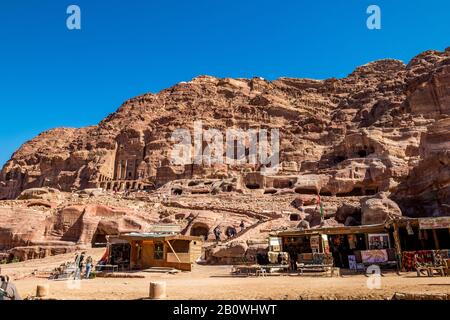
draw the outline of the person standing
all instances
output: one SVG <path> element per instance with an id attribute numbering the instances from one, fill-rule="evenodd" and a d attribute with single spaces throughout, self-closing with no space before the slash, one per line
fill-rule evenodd
<path id="1" fill-rule="evenodd" d="M 290 267 L 291 271 L 297 271 L 297 264 L 298 256 L 297 252 L 293 249 L 294 250 L 291 250 L 289 254 L 290 262 Z"/>
<path id="2" fill-rule="evenodd" d="M 89 257 L 86 260 L 85 277 L 85 279 L 89 279 L 90 277 L 90 275 L 92 267 L 92 263 L 93 261 L 91 256 L 87 256 Z"/>
<path id="3" fill-rule="evenodd" d="M 240 227 L 242 232 L 245 228 L 244 220 L 241 220 Z"/>
<path id="4" fill-rule="evenodd" d="M 75 261 L 75 266 L 76 270 L 75 275 L 75 280 L 80 279 L 81 279 L 81 277 L 83 265 L 84 256 L 86 252 L 82 252 L 81 254 L 76 256 Z"/>
<path id="5" fill-rule="evenodd" d="M 75 257 L 74 265 L 75 267 L 75 271 L 74 280 L 80 279 L 81 277 L 81 276 L 79 272 L 79 263 L 80 255 L 76 254 Z"/>
<path id="6" fill-rule="evenodd" d="M 214 229 L 214 233 L 216 241 L 218 242 L 222 239 L 220 239 L 221 233 L 220 227 L 218 226 Z"/>

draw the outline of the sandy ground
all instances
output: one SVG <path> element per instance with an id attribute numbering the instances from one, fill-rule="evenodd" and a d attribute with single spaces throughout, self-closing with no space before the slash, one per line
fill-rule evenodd
<path id="1" fill-rule="evenodd" d="M 395 273 L 388 273 L 380 278 L 380 287 L 376 289 L 369 289 L 368 284 L 374 284 L 373 280 L 361 275 L 343 275 L 339 277 L 307 276 L 290 275 L 259 277 L 242 277 L 230 276 L 231 266 L 195 266 L 193 272 L 182 272 L 173 275 L 164 273 L 144 272 L 135 273 L 146 278 L 100 278 L 78 281 L 59 281 L 49 280 L 39 273 L 51 270 L 63 262 L 72 260 L 74 254 L 70 254 L 1 266 L 3 274 L 9 274 L 13 279 L 21 295 L 25 297 L 35 295 L 37 284 L 48 284 L 50 288 L 49 298 L 58 299 L 142 299 L 148 297 L 150 281 L 166 281 L 168 299 L 311 299 L 390 299 L 395 292 L 410 293 L 450 294 L 450 277 L 416 277 L 415 273 L 403 273 L 399 276 Z M 87 253 L 98 259 L 102 254 L 104 249 L 92 249 Z M 32 275 L 32 271 L 37 271 L 36 275 Z"/>

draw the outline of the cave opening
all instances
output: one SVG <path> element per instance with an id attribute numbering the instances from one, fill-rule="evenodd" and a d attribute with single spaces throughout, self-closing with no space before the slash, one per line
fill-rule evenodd
<path id="1" fill-rule="evenodd" d="M 208 236 L 209 232 L 209 228 L 205 225 L 201 224 L 202 225 L 196 225 L 191 228 L 190 235 L 193 236 L 199 236 L 204 238 L 205 240 Z"/>
<path id="2" fill-rule="evenodd" d="M 298 188 L 295 189 L 295 192 L 299 194 L 315 195 L 317 194 L 317 190 L 313 189 L 310 189 L 298 187 Z"/>
<path id="3" fill-rule="evenodd" d="M 107 234 L 102 230 L 99 228 L 98 227 L 92 239 L 92 246 L 93 248 L 98 247 L 106 247 L 107 245 L 107 237 L 106 239 Z"/>
<path id="4" fill-rule="evenodd" d="M 246 186 L 248 189 L 259 189 L 261 188 L 259 184 L 253 183 L 247 183 Z"/>
<path id="5" fill-rule="evenodd" d="M 347 159 L 346 157 L 342 156 L 335 156 L 333 159 L 333 163 L 336 164 L 338 164 L 342 162 Z"/>
<path id="6" fill-rule="evenodd" d="M 273 183 L 273 187 L 276 188 L 282 189 L 283 188 L 292 188 L 294 184 L 294 181 L 290 180 L 275 180 Z"/>
<path id="7" fill-rule="evenodd" d="M 358 187 L 354 187 L 350 192 L 344 193 L 338 193 L 337 196 L 340 197 L 344 197 L 359 196 L 363 196 L 365 195 L 362 189 L 363 188 Z"/>
<path id="8" fill-rule="evenodd" d="M 365 158 L 367 155 L 367 151 L 365 150 L 359 150 L 357 153 L 360 158 Z"/>
<path id="9" fill-rule="evenodd" d="M 374 189 L 366 189 L 365 191 L 365 195 L 374 195 L 378 193 L 378 189 L 376 188 Z"/>
<path id="10" fill-rule="evenodd" d="M 183 191 L 182 189 L 178 188 L 174 188 L 173 190 L 172 188 L 172 194 L 174 195 L 178 195 L 176 196 L 181 195 L 182 195 Z"/>

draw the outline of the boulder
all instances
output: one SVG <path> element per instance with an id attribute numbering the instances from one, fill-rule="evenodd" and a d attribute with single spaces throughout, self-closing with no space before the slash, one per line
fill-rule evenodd
<path id="1" fill-rule="evenodd" d="M 380 224 L 385 222 L 387 218 L 391 215 L 401 216 L 402 212 L 400 208 L 397 203 L 387 197 L 387 193 L 382 192 L 372 197 L 366 197 L 361 199 L 361 224 L 363 225 Z"/>
<path id="2" fill-rule="evenodd" d="M 356 221 L 361 220 L 361 208 L 362 207 L 345 203 L 338 207 L 338 208 L 335 214 L 335 218 L 338 222 L 346 224 L 345 223 L 349 217 L 351 217 L 356 220 Z"/>

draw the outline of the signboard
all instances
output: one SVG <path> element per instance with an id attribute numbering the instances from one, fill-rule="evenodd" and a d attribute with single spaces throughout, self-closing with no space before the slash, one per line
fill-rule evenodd
<path id="1" fill-rule="evenodd" d="M 368 234 L 368 239 L 369 249 L 383 249 L 390 248 L 390 245 L 389 234 L 385 233 L 380 233 L 382 234 Z"/>
<path id="2" fill-rule="evenodd" d="M 450 217 L 439 217 L 437 218 L 420 218 L 419 221 L 419 228 L 422 229 L 445 229 L 449 228 L 450 230 Z"/>
<path id="3" fill-rule="evenodd" d="M 280 252 L 282 247 L 282 238 L 276 237 L 269 237 L 269 246 L 271 251 Z"/>
<path id="4" fill-rule="evenodd" d="M 328 238 L 328 236 L 324 234 L 320 235 L 322 236 L 323 249 L 324 253 L 330 253 L 329 243 Z"/>
<path id="5" fill-rule="evenodd" d="M 388 261 L 388 257 L 387 250 L 382 249 L 384 250 L 365 250 L 361 251 L 361 256 L 363 264 L 364 263 L 381 263 L 386 262 Z"/>
<path id="6" fill-rule="evenodd" d="M 315 235 L 310 237 L 310 245 L 313 252 L 319 252 L 320 250 L 320 244 L 321 236 L 319 235 Z"/>
<path id="7" fill-rule="evenodd" d="M 350 255 L 348 256 L 349 268 L 351 270 L 357 270 L 357 264 L 355 255 Z"/>

